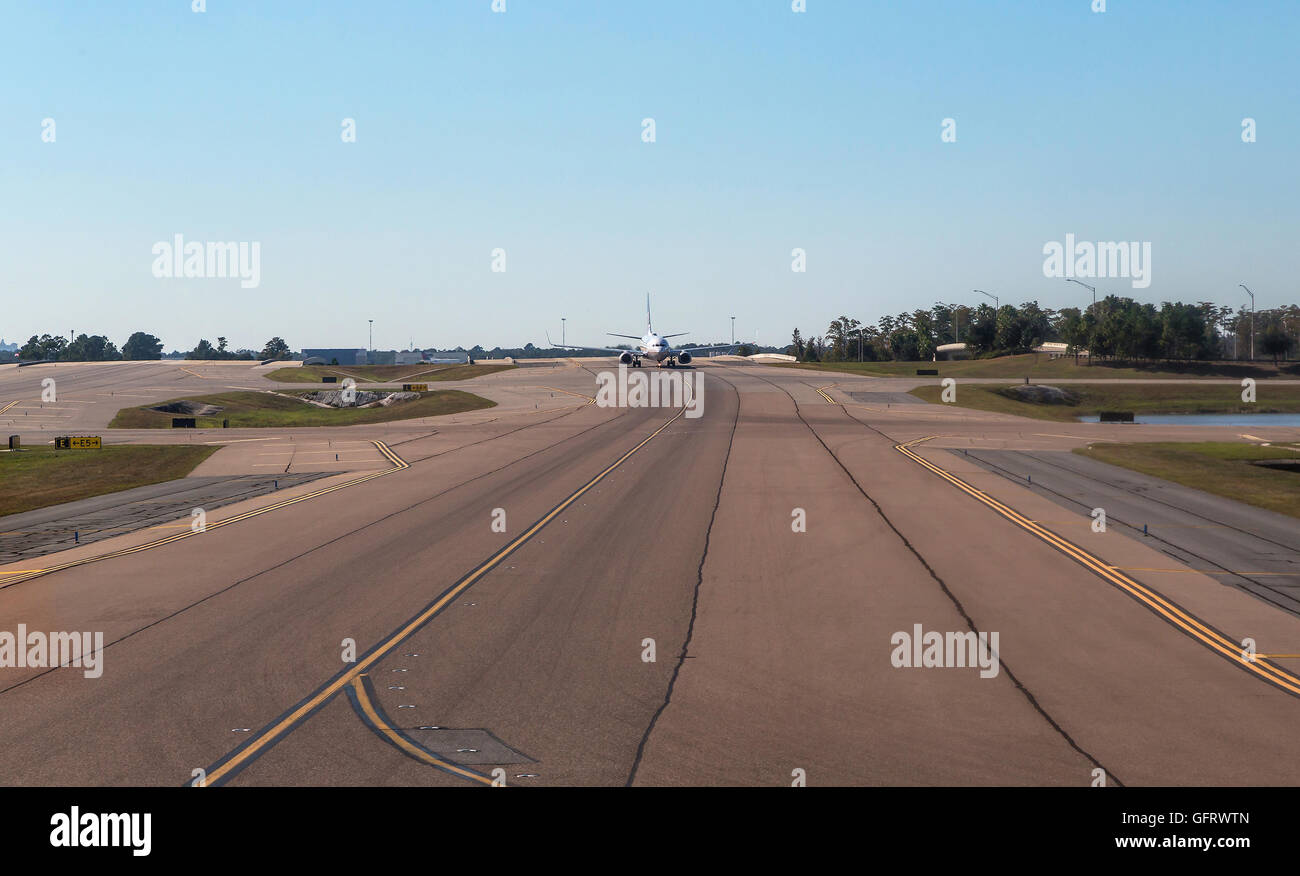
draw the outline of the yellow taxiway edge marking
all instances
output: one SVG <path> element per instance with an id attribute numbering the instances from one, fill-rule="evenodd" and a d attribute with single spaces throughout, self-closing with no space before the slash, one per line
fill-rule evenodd
<path id="1" fill-rule="evenodd" d="M 595 404 L 595 398 L 584 394 L 550 386 L 540 385 L 540 388 L 544 388 L 552 391 L 556 391 L 574 396 L 585 399 L 590 404 Z"/>
<path id="2" fill-rule="evenodd" d="M 7 404 L 0 408 L 0 414 L 1 414 L 9 410 L 15 406 L 18 405 L 21 400 L 16 400 Z"/>
<path id="3" fill-rule="evenodd" d="M 365 674 L 352 678 L 351 685 L 363 710 L 375 728 L 399 748 L 417 759 L 456 774 L 464 778 L 491 786 L 492 780 L 465 769 L 457 765 L 440 759 L 412 744 L 388 725 L 382 721 L 366 693 L 361 679 Z"/>
<path id="4" fill-rule="evenodd" d="M 322 687 L 316 693 L 261 734 L 251 739 L 229 759 L 208 773 L 207 780 L 209 784 L 217 781 L 288 731 L 293 726 L 386 656 L 400 643 L 420 628 L 465 590 L 490 571 L 556 517 L 648 443 L 685 414 L 684 408 L 671 419 L 637 444 L 473 571 L 422 612 L 382 642 L 344 673 Z"/>
<path id="5" fill-rule="evenodd" d="M 375 440 L 374 444 L 389 462 L 393 463 L 393 467 L 376 472 L 336 485 L 315 490 L 300 496 L 248 511 L 207 525 L 203 530 L 182 532 L 139 545 L 56 565 L 4 582 L 0 587 L 8 587 L 42 575 L 119 557 L 154 548 L 296 504 L 408 468 L 410 464 L 398 456 L 381 441 Z M 5 575 L 18 573 L 0 573 Z"/>
<path id="6" fill-rule="evenodd" d="M 265 438 L 230 439 L 218 441 L 214 441 L 202 442 L 206 445 L 219 445 L 239 443 L 278 440 L 284 440 L 282 435 L 277 437 Z M 357 442 L 360 443 L 368 443 L 366 442 Z"/>
<path id="7" fill-rule="evenodd" d="M 1130 578 L 1073 543 L 1038 525 L 1006 505 L 951 474 L 912 451 L 911 446 L 930 440 L 934 435 L 894 446 L 898 451 L 1067 555 L 1136 598 L 1150 609 L 1211 649 L 1231 659 L 1262 678 L 1296 695 L 1300 695 L 1300 678 L 1278 667 L 1244 657 L 1241 646 L 1209 627 L 1198 618 L 1175 605 L 1158 593 Z"/>

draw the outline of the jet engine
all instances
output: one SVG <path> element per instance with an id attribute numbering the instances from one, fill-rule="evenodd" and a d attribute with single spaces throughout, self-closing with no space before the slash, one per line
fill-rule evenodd
<path id="1" fill-rule="evenodd" d="M 633 364 L 634 358 L 630 352 L 623 352 L 619 357 L 620 364 L 627 365 Z"/>
<path id="2" fill-rule="evenodd" d="M 688 365 L 692 360 L 692 355 L 688 352 L 681 352 L 677 358 L 680 364 L 684 365 Z"/>

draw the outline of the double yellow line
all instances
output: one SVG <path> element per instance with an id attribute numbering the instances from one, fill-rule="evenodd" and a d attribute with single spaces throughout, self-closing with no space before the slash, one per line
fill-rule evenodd
<path id="1" fill-rule="evenodd" d="M 209 524 L 199 531 L 190 530 L 154 540 L 140 545 L 63 563 L 40 569 L 18 570 L 8 573 L 0 571 L 0 589 L 51 573 L 119 557 L 154 548 L 242 521 L 349 487 L 408 468 L 409 464 L 389 448 L 384 442 L 376 440 L 371 442 L 387 460 L 393 464 L 393 468 L 382 470 L 332 486 L 320 489 Z"/>
<path id="2" fill-rule="evenodd" d="M 1243 656 L 1243 647 L 1214 630 L 1155 591 L 1143 585 L 1069 541 L 1042 527 L 1013 509 L 913 452 L 910 448 L 936 436 L 930 436 L 894 446 L 896 450 L 1054 547 L 1137 599 L 1158 615 L 1201 643 L 1261 678 L 1295 695 L 1300 695 L 1300 678 L 1265 661 L 1257 654 L 1251 659 Z"/>
<path id="3" fill-rule="evenodd" d="M 4 413 L 20 403 L 21 400 L 15 400 L 0 408 L 0 414 Z"/>
<path id="4" fill-rule="evenodd" d="M 429 765 L 445 770 L 463 778 L 486 785 L 492 785 L 492 780 L 480 774 L 448 761 L 442 760 L 423 748 L 414 744 L 401 733 L 394 728 L 381 716 L 371 700 L 363 680 L 368 676 L 364 673 L 351 679 L 351 688 L 357 703 L 372 728 L 395 746 L 412 757 Z"/>
<path id="5" fill-rule="evenodd" d="M 679 412 L 559 504 L 512 541 L 447 590 L 436 600 L 377 645 L 348 669 L 340 673 L 310 696 L 237 749 L 225 760 L 215 765 L 207 772 L 206 785 L 210 786 L 240 768 L 257 755 L 277 742 L 295 726 L 383 659 L 397 646 L 437 615 L 456 598 L 529 540 L 547 524 L 686 413 L 683 407 Z"/>
<path id="6" fill-rule="evenodd" d="M 835 386 L 838 384 L 832 384 L 821 388 L 815 388 L 815 391 L 829 404 L 833 405 L 837 404 L 824 390 Z"/>

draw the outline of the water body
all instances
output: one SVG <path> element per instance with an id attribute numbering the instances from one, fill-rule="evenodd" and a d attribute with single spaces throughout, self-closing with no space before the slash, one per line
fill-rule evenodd
<path id="1" fill-rule="evenodd" d="M 1177 425 L 1249 427 L 1254 426 L 1283 426 L 1300 427 L 1300 413 L 1263 413 L 1259 414 L 1136 414 L 1135 422 L 1141 424 L 1173 424 Z M 1099 422 L 1098 416 L 1083 416 L 1078 419 L 1082 422 Z"/>

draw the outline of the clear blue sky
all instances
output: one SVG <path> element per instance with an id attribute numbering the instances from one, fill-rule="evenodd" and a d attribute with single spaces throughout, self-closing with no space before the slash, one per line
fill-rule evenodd
<path id="1" fill-rule="evenodd" d="M 653 293 L 656 329 L 726 338 L 734 313 L 738 337 L 785 344 L 794 325 L 817 335 L 840 313 L 868 320 L 942 300 L 976 303 L 973 287 L 1055 308 L 1085 301 L 1086 290 L 1042 275 L 1043 243 L 1062 239 L 1151 241 L 1153 284 L 1143 291 L 1111 280 L 1102 289 L 1146 300 L 1243 302 L 1238 282 L 1252 286 L 1261 308 L 1297 301 L 1300 99 L 1300 2 L 1108 0 L 1106 13 L 1092 13 L 1090 0 L 1027 0 L 1023 2 L 814 0 L 798 15 L 787 0 L 509 0 L 502 15 L 486 0 L 259 2 L 211 0 L 200 15 L 184 0 L 121 3 L 9 2 L 0 7 L 0 245 L 4 274 L 0 335 L 13 341 L 35 333 L 104 332 L 119 344 L 135 329 L 160 335 L 169 351 L 224 334 L 238 348 L 281 334 L 292 346 L 365 346 L 367 319 L 375 319 L 375 347 L 542 344 L 567 316 L 569 342 L 603 341 L 603 331 L 640 332 L 645 292 Z M 243 290 L 236 279 L 154 279 L 151 246 L 179 232 L 189 240 L 260 241 L 261 287 Z M 1241 142 L 1242 118 L 1257 119 L 1258 142 Z M 808 251 L 807 273 L 790 271 L 792 248 Z M 957 143 L 941 143 L 941 120 L 957 120 Z M 641 119 L 656 119 L 657 143 L 641 142 Z M 357 143 L 341 142 L 341 121 L 356 119 Z M 507 272 L 491 272 L 493 248 L 507 250 Z M 44 118 L 56 120 L 56 143 L 41 142 Z"/>

